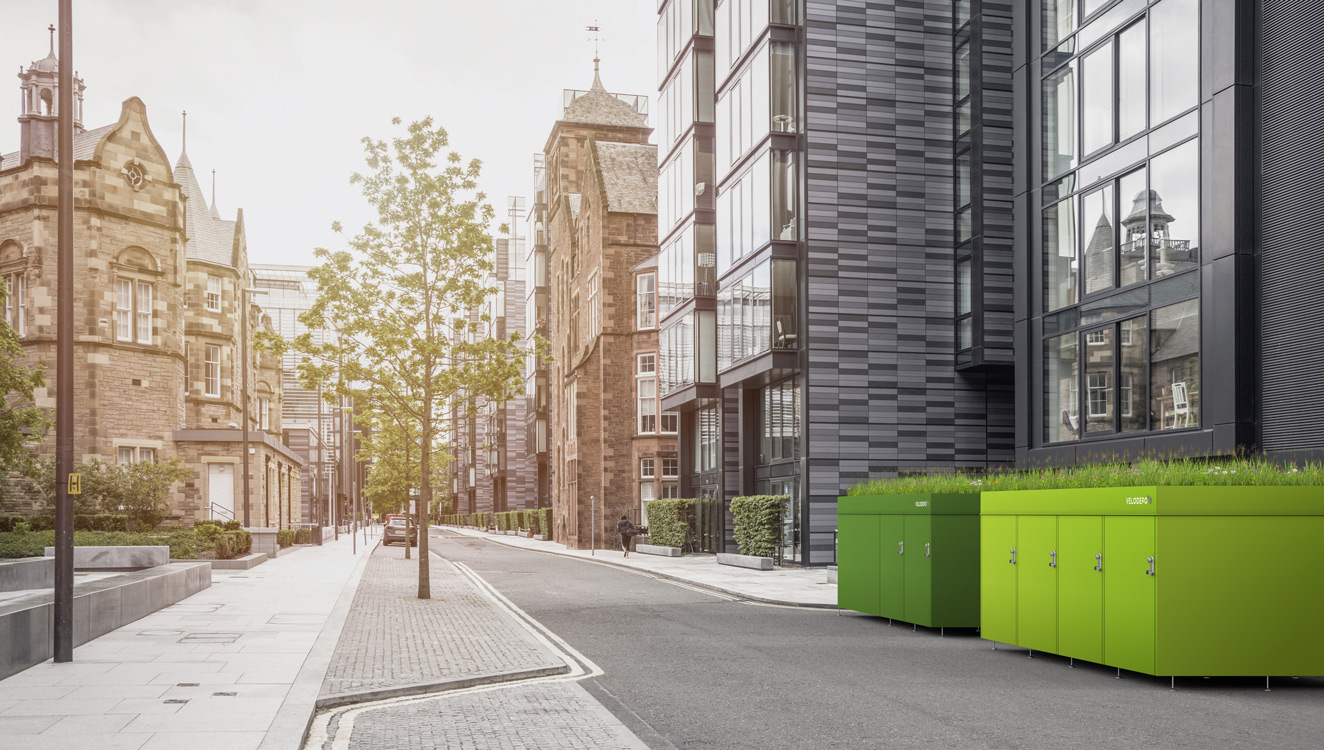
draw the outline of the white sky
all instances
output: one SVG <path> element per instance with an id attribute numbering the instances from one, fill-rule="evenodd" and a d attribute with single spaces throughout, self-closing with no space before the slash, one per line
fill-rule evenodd
<path id="1" fill-rule="evenodd" d="M 593 45 L 584 27 L 597 21 L 602 28 L 602 81 L 610 91 L 656 96 L 656 0 L 80 0 L 74 1 L 74 66 L 86 83 L 84 125 L 89 129 L 117 121 L 122 101 L 136 95 L 146 103 L 151 128 L 174 163 L 180 151 L 180 110 L 188 110 L 188 154 L 208 197 L 211 170 L 216 168 L 219 209 L 226 219 L 243 207 L 251 262 L 311 264 L 314 246 L 343 247 L 328 227 L 338 218 L 350 233 L 371 216 L 348 177 L 363 166 L 360 137 L 390 138 L 393 115 L 407 123 L 429 114 L 450 133 L 452 150 L 484 162 L 482 188 L 503 222 L 507 195 L 531 195 L 533 154 L 540 151 L 560 110 L 561 89 L 591 86 Z M 0 0 L 0 61 L 15 71 L 48 54 L 48 25 L 58 21 L 57 0 Z M 0 87 L 0 153 L 18 150 L 18 78 L 13 77 L 8 97 Z"/>

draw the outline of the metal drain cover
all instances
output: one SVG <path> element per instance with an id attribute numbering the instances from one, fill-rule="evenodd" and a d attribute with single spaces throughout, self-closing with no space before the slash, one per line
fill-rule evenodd
<path id="1" fill-rule="evenodd" d="M 207 632 L 202 632 L 198 633 L 190 633 L 179 639 L 178 643 L 211 643 L 230 644 L 237 640 L 242 634 L 238 633 Z"/>

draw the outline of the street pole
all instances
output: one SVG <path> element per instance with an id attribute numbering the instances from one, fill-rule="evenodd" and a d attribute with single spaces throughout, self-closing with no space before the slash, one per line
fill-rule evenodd
<path id="1" fill-rule="evenodd" d="M 251 288 L 246 285 L 240 289 L 241 319 L 241 347 L 243 360 L 241 380 L 242 430 L 242 462 L 243 478 L 242 482 L 243 502 L 243 523 L 246 528 L 250 526 L 249 434 L 249 398 L 248 394 L 250 353 L 248 341 L 250 294 L 265 294 L 266 290 Z M 264 511 L 269 515 L 269 508 L 264 504 Z M 250 280 L 245 278 L 245 282 Z"/>
<path id="2" fill-rule="evenodd" d="M 595 496 L 591 495 L 590 498 L 591 520 L 591 556 L 595 556 L 596 546 L 596 539 L 595 535 L 596 529 L 596 517 L 595 513 L 596 509 Z"/>
<path id="3" fill-rule="evenodd" d="M 53 658 L 56 663 L 71 662 L 73 655 L 73 506 L 68 491 L 68 480 L 74 464 L 74 392 L 73 381 L 74 269 L 73 265 L 74 173 L 73 129 L 74 115 L 72 44 L 72 0 L 60 0 L 59 6 L 58 139 L 57 283 L 58 289 L 57 316 L 56 490 L 56 512 Z"/>

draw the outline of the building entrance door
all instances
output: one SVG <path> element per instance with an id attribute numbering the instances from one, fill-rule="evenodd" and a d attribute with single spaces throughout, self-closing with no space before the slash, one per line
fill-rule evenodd
<path id="1" fill-rule="evenodd" d="M 698 487 L 696 508 L 697 544 L 699 551 L 713 553 L 724 551 L 723 546 L 724 537 L 723 532 L 724 508 L 717 485 L 703 485 Z"/>
<path id="2" fill-rule="evenodd" d="M 770 495 L 785 495 L 789 498 L 783 518 L 780 553 L 781 561 L 801 563 L 800 526 L 800 517 L 798 497 L 798 476 L 770 480 Z"/>
<path id="3" fill-rule="evenodd" d="M 235 498 L 234 484 L 235 472 L 234 467 L 228 464 L 209 464 L 208 481 L 208 517 L 226 521 L 235 520 L 234 504 Z"/>

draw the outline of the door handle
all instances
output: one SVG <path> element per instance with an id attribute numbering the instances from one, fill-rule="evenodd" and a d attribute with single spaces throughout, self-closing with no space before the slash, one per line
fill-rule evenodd
<path id="1" fill-rule="evenodd" d="M 1152 576 L 1156 575 L 1155 570 L 1155 557 L 1150 555 L 1147 559 L 1148 565 L 1149 563 L 1149 568 L 1146 572 L 1146 574 Z"/>
<path id="2" fill-rule="evenodd" d="M 1102 554 L 1097 552 L 1096 557 L 1096 566 L 1094 566 L 1094 570 L 1101 572 L 1102 570 Z"/>
<path id="3" fill-rule="evenodd" d="M 925 552 L 924 557 L 930 557 L 931 555 L 930 543 L 925 543 Z"/>
<path id="4" fill-rule="evenodd" d="M 1055 568 L 1056 566 L 1056 551 L 1054 550 L 1049 553 L 1051 558 L 1049 566 Z"/>
<path id="5" fill-rule="evenodd" d="M 898 543 L 899 545 L 899 550 L 898 554 L 900 555 L 904 555 L 904 542 L 902 541 Z"/>
<path id="6" fill-rule="evenodd" d="M 1011 548 L 1010 553 L 1011 551 L 1011 558 L 1009 562 L 1012 564 L 1016 564 L 1016 548 Z"/>

